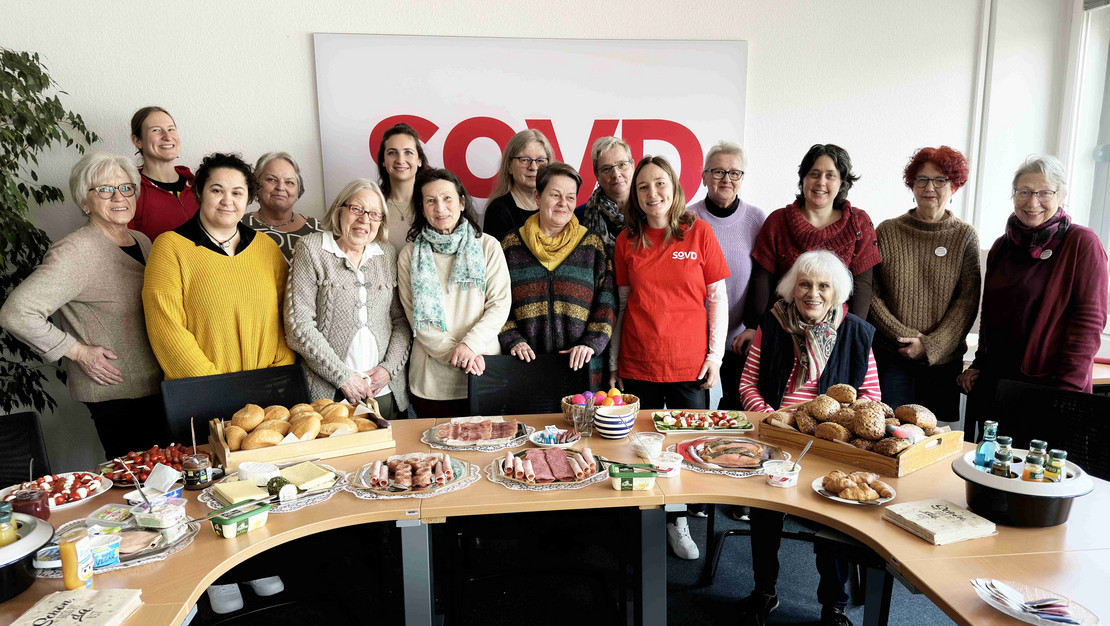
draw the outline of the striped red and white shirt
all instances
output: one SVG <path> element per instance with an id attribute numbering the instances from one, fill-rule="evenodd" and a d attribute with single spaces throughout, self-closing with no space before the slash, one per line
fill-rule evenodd
<path id="1" fill-rule="evenodd" d="M 760 362 L 760 347 L 762 339 L 762 328 L 758 328 L 752 343 L 742 374 L 739 391 L 745 411 L 770 412 L 776 411 L 763 398 L 758 389 Z M 857 391 L 858 397 L 878 401 L 882 401 L 876 364 L 873 351 L 869 349 L 867 373 L 862 384 Z M 794 391 L 785 393 L 780 406 L 786 406 L 810 400 L 818 396 L 817 379 L 806 383 Z M 791 390 L 799 370 L 796 363 L 787 382 L 786 388 Z"/>

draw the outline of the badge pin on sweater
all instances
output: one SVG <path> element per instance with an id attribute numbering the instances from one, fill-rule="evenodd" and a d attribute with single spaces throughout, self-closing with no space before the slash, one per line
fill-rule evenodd
<path id="1" fill-rule="evenodd" d="M 936 248 L 934 252 L 937 257 L 943 257 L 947 255 L 948 251 L 944 246 L 940 246 Z"/>

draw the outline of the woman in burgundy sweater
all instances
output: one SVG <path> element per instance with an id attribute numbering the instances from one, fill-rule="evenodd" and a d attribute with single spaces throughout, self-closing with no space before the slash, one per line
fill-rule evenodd
<path id="1" fill-rule="evenodd" d="M 1066 174 L 1060 161 L 1052 156 L 1031 156 L 1018 168 L 1013 180 L 1014 213 L 1008 219 L 1005 234 L 994 243 L 987 258 L 980 322 L 979 341 L 973 364 L 957 378 L 960 386 L 968 395 L 966 436 L 974 438 L 975 428 L 984 419 L 1014 420 L 1017 416 L 997 416 L 990 411 L 999 379 L 1008 379 L 1082 392 L 1092 393 L 1092 366 L 1107 319 L 1108 278 L 1107 255 L 1094 230 L 1073 223 L 1061 204 L 1066 198 Z M 1007 430 L 1012 431 L 1021 424 L 1012 424 Z"/>

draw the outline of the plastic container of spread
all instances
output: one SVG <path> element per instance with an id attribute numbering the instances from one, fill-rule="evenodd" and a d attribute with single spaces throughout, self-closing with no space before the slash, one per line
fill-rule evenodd
<path id="1" fill-rule="evenodd" d="M 181 521 L 172 526 L 164 528 L 152 528 L 151 530 L 157 531 L 162 537 L 161 545 L 168 546 L 176 541 L 186 534 L 188 530 L 188 525 L 185 521 Z"/>
<path id="2" fill-rule="evenodd" d="M 795 465 L 795 461 L 779 460 L 768 460 L 763 463 L 767 484 L 773 487 L 788 488 L 797 486 L 798 482 L 798 478 L 802 466 L 798 465 L 792 470 Z"/>
<path id="3" fill-rule="evenodd" d="M 135 526 L 135 520 L 131 510 L 134 507 L 116 503 L 111 503 L 101 507 L 96 510 L 86 518 L 86 526 L 115 527 L 128 528 Z"/>
<path id="4" fill-rule="evenodd" d="M 653 469 L 624 465 L 612 464 L 607 467 L 613 489 L 620 491 L 641 491 L 650 490 L 654 488 L 658 472 Z"/>
<path id="5" fill-rule="evenodd" d="M 226 507 L 219 512 L 227 511 L 227 515 L 217 515 L 211 519 L 213 529 L 218 536 L 230 539 L 249 532 L 265 525 L 271 505 L 267 503 L 257 503 L 250 506 L 241 506 Z"/>
<path id="6" fill-rule="evenodd" d="M 177 525 L 186 518 L 185 509 L 186 500 L 179 498 L 159 498 L 151 500 L 149 511 L 144 503 L 133 507 L 129 510 L 135 518 L 136 523 L 141 527 L 154 529 L 171 528 Z"/>
<path id="7" fill-rule="evenodd" d="M 157 498 L 180 498 L 184 485 L 183 483 L 175 483 L 167 492 L 160 492 L 156 489 L 149 487 L 144 487 L 143 491 L 150 500 Z M 124 499 L 133 506 L 144 502 L 138 490 L 132 490 L 124 495 Z"/>
<path id="8" fill-rule="evenodd" d="M 660 433 L 646 432 L 639 432 L 629 435 L 630 445 L 640 458 L 650 462 L 658 455 L 662 452 L 665 435 Z"/>
<path id="9" fill-rule="evenodd" d="M 662 452 L 654 458 L 654 465 L 658 468 L 659 476 L 667 478 L 674 477 L 680 473 L 682 464 L 682 456 L 676 452 Z"/>
<path id="10" fill-rule="evenodd" d="M 93 556 L 94 568 L 100 568 L 114 565 L 119 563 L 119 551 L 121 540 L 121 536 L 114 534 L 108 534 L 106 535 L 98 535 L 90 537 L 90 548 Z"/>
<path id="11" fill-rule="evenodd" d="M 41 569 L 61 568 L 62 564 L 60 550 L 57 545 L 53 545 L 42 548 L 38 551 L 33 560 L 33 567 Z"/>

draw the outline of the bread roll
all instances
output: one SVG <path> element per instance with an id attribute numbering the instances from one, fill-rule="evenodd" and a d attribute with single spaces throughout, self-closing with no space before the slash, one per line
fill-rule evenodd
<path id="1" fill-rule="evenodd" d="M 319 412 L 325 420 L 330 417 L 334 416 L 348 418 L 351 416 L 351 412 L 346 405 L 338 403 L 334 403 L 325 407 L 321 410 Z"/>
<path id="2" fill-rule="evenodd" d="M 303 411 L 296 414 L 290 418 L 289 422 L 294 425 L 307 418 L 315 418 L 322 422 L 323 418 L 320 414 L 310 410 L 311 411 Z"/>
<path id="3" fill-rule="evenodd" d="M 854 412 L 854 421 L 848 425 L 849 429 L 859 437 L 869 440 L 876 441 L 882 439 L 885 435 L 885 421 L 881 408 L 870 402 L 867 406 L 857 407 Z"/>
<path id="4" fill-rule="evenodd" d="M 233 425 L 228 425 L 224 427 L 224 435 L 230 451 L 236 451 L 240 450 L 243 441 L 248 433 L 241 427 Z"/>
<path id="5" fill-rule="evenodd" d="M 888 417 L 884 420 L 884 424 L 886 425 L 901 426 L 901 421 L 894 417 Z"/>
<path id="6" fill-rule="evenodd" d="M 837 384 L 830 387 L 826 392 L 827 395 L 838 402 L 845 403 L 851 403 L 855 401 L 857 397 L 856 389 L 850 385 L 846 384 Z"/>
<path id="7" fill-rule="evenodd" d="M 287 421 L 290 416 L 290 411 L 281 405 L 271 405 L 264 409 L 264 421 L 279 420 Z"/>
<path id="8" fill-rule="evenodd" d="M 912 424 L 902 424 L 901 428 L 917 436 L 910 440 L 919 440 L 924 438 L 927 436 L 924 430 L 920 427 L 916 425 Z"/>
<path id="9" fill-rule="evenodd" d="M 232 424 L 240 427 L 249 433 L 263 421 L 264 421 L 265 413 L 261 406 L 253 404 L 248 404 L 233 415 L 232 420 Z"/>
<path id="10" fill-rule="evenodd" d="M 817 425 L 814 434 L 816 437 L 833 441 L 838 441 L 847 442 L 853 437 L 847 428 L 834 422 L 829 421 Z"/>
<path id="11" fill-rule="evenodd" d="M 359 432 L 363 432 L 375 430 L 379 428 L 375 422 L 369 419 L 360 417 L 355 417 L 350 419 L 356 424 Z"/>
<path id="12" fill-rule="evenodd" d="M 806 412 L 799 411 L 794 413 L 797 429 L 804 434 L 814 435 L 818 422 Z"/>
<path id="13" fill-rule="evenodd" d="M 320 430 L 322 420 L 314 413 L 292 424 L 291 433 L 301 441 L 308 441 L 316 438 Z"/>
<path id="14" fill-rule="evenodd" d="M 840 403 L 827 395 L 822 394 L 807 403 L 807 412 L 815 419 L 819 421 L 825 421 L 829 419 L 833 413 L 841 408 Z"/>
<path id="15" fill-rule="evenodd" d="M 318 437 L 327 437 L 339 434 L 348 433 L 357 433 L 357 427 L 350 419 L 342 418 L 328 423 L 322 424 L 319 431 Z"/>
<path id="16" fill-rule="evenodd" d="M 271 429 L 280 432 L 283 437 L 288 434 L 292 426 L 289 422 L 278 419 L 263 421 L 255 430 L 255 431 L 267 429 Z"/>
<path id="17" fill-rule="evenodd" d="M 290 418 L 302 412 L 315 412 L 315 409 L 309 404 L 301 403 L 290 407 Z"/>
<path id="18" fill-rule="evenodd" d="M 922 429 L 926 436 L 930 437 L 934 435 L 944 433 L 951 432 L 951 426 L 946 425 L 944 426 L 940 426 L 933 428 L 928 428 Z"/>
<path id="19" fill-rule="evenodd" d="M 851 408 L 842 408 L 834 412 L 833 412 L 828 421 L 844 426 L 846 428 L 851 429 L 853 424 L 856 420 L 856 411 Z"/>
<path id="20" fill-rule="evenodd" d="M 792 427 L 796 427 L 796 422 L 793 414 L 788 412 L 779 411 L 772 413 L 769 417 L 769 419 L 775 420 Z"/>
<path id="21" fill-rule="evenodd" d="M 876 402 L 883 411 L 884 415 L 884 418 L 894 418 L 895 414 L 894 409 L 887 404 L 883 402 Z"/>
<path id="22" fill-rule="evenodd" d="M 271 429 L 266 429 L 262 430 L 256 430 L 248 434 L 242 444 L 242 450 L 250 450 L 277 445 L 284 437 L 279 431 Z"/>
<path id="23" fill-rule="evenodd" d="M 321 398 L 316 400 L 311 403 L 312 408 L 317 412 L 322 412 L 322 409 L 334 403 L 334 401 L 330 399 L 326 398 Z"/>
<path id="24" fill-rule="evenodd" d="M 927 408 L 921 405 L 915 404 L 906 404 L 895 409 L 895 417 L 904 423 L 914 424 L 922 428 L 935 428 L 937 424 L 937 420 L 934 414 Z"/>
<path id="25" fill-rule="evenodd" d="M 891 437 L 887 437 L 877 442 L 874 447 L 873 451 L 886 456 L 895 456 L 902 451 L 911 446 L 911 442 L 906 439 Z"/>
<path id="26" fill-rule="evenodd" d="M 856 438 L 849 441 L 850 444 L 862 450 L 872 451 L 874 447 L 875 441 L 863 438 Z"/>

